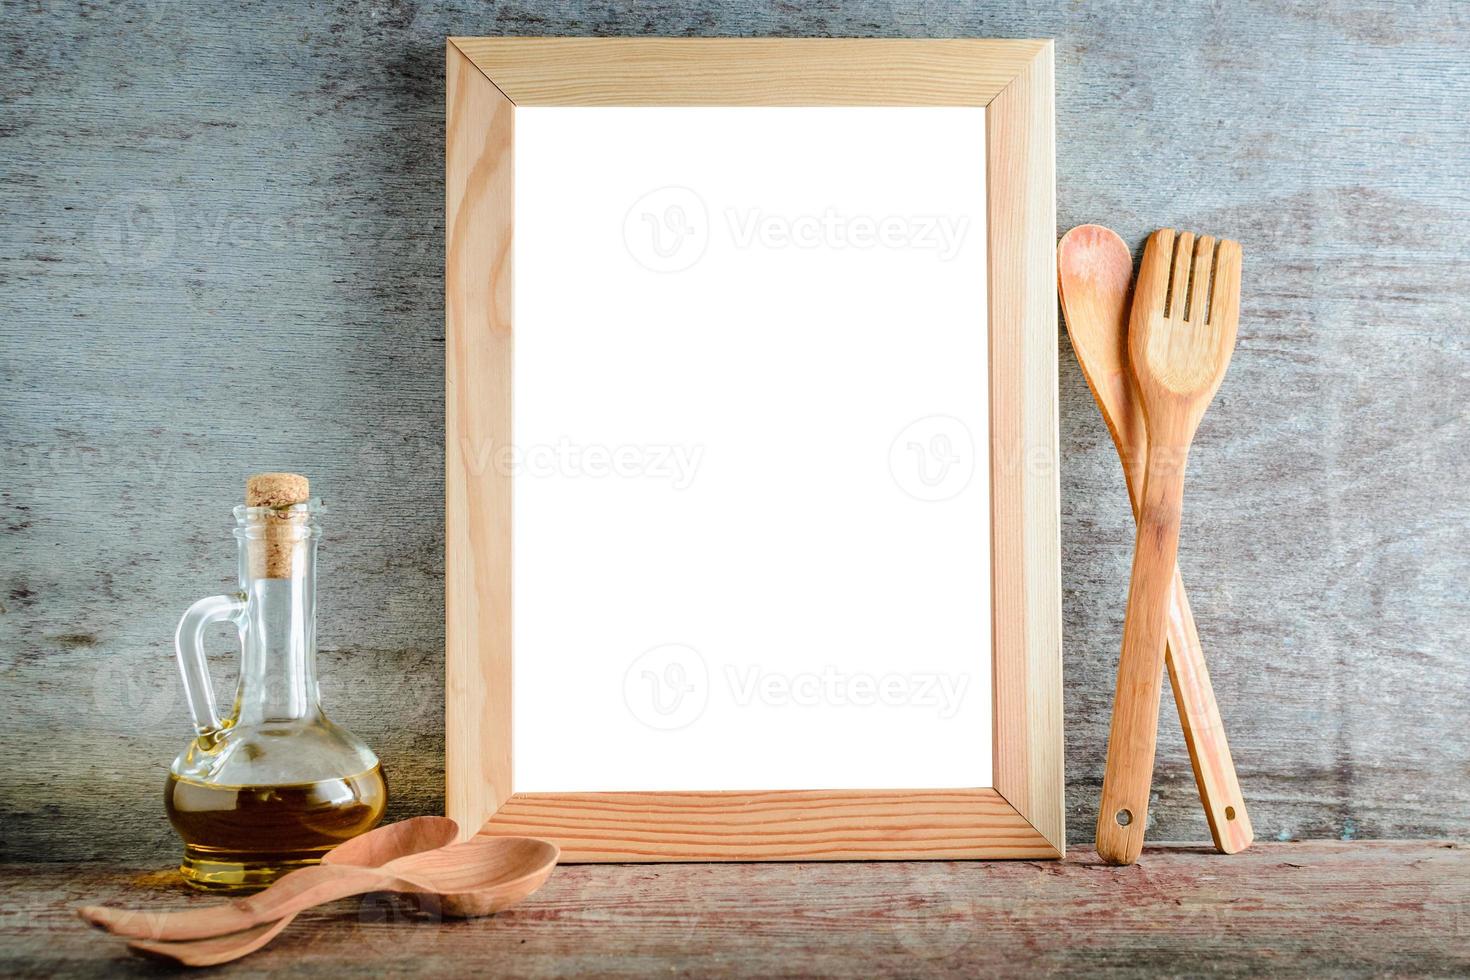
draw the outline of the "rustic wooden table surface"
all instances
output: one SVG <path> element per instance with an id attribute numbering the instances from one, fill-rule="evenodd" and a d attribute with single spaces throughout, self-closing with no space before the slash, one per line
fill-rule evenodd
<path id="1" fill-rule="evenodd" d="M 1228 858 L 1198 846 L 1150 847 L 1139 865 L 1121 869 L 1102 865 L 1090 850 L 1078 849 L 1064 862 L 610 866 L 564 866 L 524 905 L 487 920 L 441 920 L 401 899 L 374 895 L 303 914 L 271 947 L 214 974 L 245 977 L 290 970 L 293 975 L 558 977 L 580 972 L 609 977 L 692 976 L 1126 976 L 1143 974 L 1299 977 L 1348 976 L 1464 976 L 1470 973 L 1470 847 L 1450 842 L 1268 843 Z M 154 976 L 169 969 L 129 957 L 120 942 L 83 926 L 70 909 L 91 902 L 161 908 L 209 900 L 187 893 L 174 874 L 119 870 L 92 863 L 7 867 L 0 904 L 0 974 L 11 977 Z"/>

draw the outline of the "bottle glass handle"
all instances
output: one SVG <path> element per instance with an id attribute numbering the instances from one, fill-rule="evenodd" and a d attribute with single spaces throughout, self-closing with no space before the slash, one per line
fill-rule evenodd
<path id="1" fill-rule="evenodd" d="M 215 733 L 221 728 L 203 644 L 205 629 L 214 623 L 229 621 L 242 625 L 246 606 L 244 595 L 219 595 L 202 599 L 191 605 L 180 620 L 175 637 L 176 654 L 187 701 L 196 732 L 201 736 Z"/>

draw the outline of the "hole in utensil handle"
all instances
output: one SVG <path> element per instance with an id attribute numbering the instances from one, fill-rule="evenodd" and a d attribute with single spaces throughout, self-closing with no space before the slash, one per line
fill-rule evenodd
<path id="1" fill-rule="evenodd" d="M 1129 809 L 1124 808 L 1117 811 L 1115 815 L 1115 820 L 1120 827 L 1127 827 L 1132 823 L 1133 815 Z"/>

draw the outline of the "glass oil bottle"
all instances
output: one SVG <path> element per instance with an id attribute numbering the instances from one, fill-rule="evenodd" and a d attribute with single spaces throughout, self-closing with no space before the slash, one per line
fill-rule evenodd
<path id="1" fill-rule="evenodd" d="M 309 496 L 308 480 L 295 474 L 266 473 L 248 479 L 245 505 L 234 509 L 238 545 L 240 592 L 198 600 L 184 615 L 175 634 L 176 651 L 196 736 L 173 763 L 164 792 L 168 818 L 185 843 L 181 874 L 194 887 L 224 891 L 253 890 L 300 866 L 317 863 L 328 849 L 375 826 L 383 816 L 388 790 L 377 756 L 356 736 L 330 721 L 321 710 L 316 673 L 316 550 L 322 506 Z M 239 631 L 242 659 L 233 708 L 224 720 L 218 716 L 202 643 L 207 627 L 218 622 L 232 622 Z"/>

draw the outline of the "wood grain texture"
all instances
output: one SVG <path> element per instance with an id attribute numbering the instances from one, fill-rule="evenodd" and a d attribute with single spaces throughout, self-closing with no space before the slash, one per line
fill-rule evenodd
<path id="1" fill-rule="evenodd" d="M 1059 291 L 1068 334 L 1082 370 L 1119 455 L 1127 491 L 1136 513 L 1147 460 L 1147 433 L 1127 354 L 1129 312 L 1132 292 L 1132 258 L 1126 244 L 1112 231 L 1096 224 L 1079 226 L 1065 233 L 1058 247 Z M 1166 663 L 1183 734 L 1212 839 L 1222 853 L 1234 853 L 1250 845 L 1253 832 L 1184 585 L 1176 565 L 1168 615 Z"/>
<path id="2" fill-rule="evenodd" d="M 1143 848 L 1157 742 L 1158 718 L 1172 601 L 1179 576 L 1176 561 L 1183 510 L 1187 457 L 1200 422 L 1223 381 L 1236 344 L 1241 283 L 1241 249 L 1237 242 L 1192 234 L 1163 228 L 1150 237 L 1136 281 L 1128 331 L 1129 361 L 1147 429 L 1148 459 L 1143 487 L 1138 496 L 1135 547 L 1095 842 L 1099 855 L 1113 863 L 1133 863 Z"/>
<path id="3" fill-rule="evenodd" d="M 532 106 L 661 106 L 986 105 L 1041 51 L 1045 42 L 1029 40 L 950 39 L 946 40 L 882 39 L 636 38 L 632 39 L 455 37 L 450 41 L 476 63 L 516 105 Z"/>
<path id="4" fill-rule="evenodd" d="M 994 789 L 964 790 L 831 791 L 515 794 L 482 830 L 482 834 L 535 836 L 553 840 L 562 848 L 563 862 L 882 860 L 1056 858 L 1060 851 Z"/>
<path id="5" fill-rule="evenodd" d="M 449 815 L 466 831 L 515 834 L 526 828 L 567 845 L 564 861 L 614 861 L 973 858 L 1058 856 L 1064 851 L 1057 489 L 1053 59 L 1051 42 L 557 40 L 458 38 L 449 40 L 447 313 L 447 618 L 446 796 Z M 753 105 L 746 88 L 780 105 L 888 101 L 915 105 L 984 104 L 999 87 L 987 115 L 992 466 L 994 611 L 994 767 L 1001 793 L 980 788 L 936 795 L 931 790 L 712 794 L 568 793 L 510 797 L 512 653 L 509 594 L 512 571 L 509 471 L 483 474 L 485 454 L 469 447 L 510 445 L 512 195 L 513 97 L 535 105 Z M 978 92 L 974 77 L 998 78 L 1012 71 L 1007 84 Z M 928 65 L 925 86 L 912 85 L 911 65 Z M 874 81 L 892 83 L 897 91 L 879 97 Z"/>
<path id="6" fill-rule="evenodd" d="M 1196 438 L 1179 556 L 1258 838 L 1470 836 L 1470 729 L 1460 722 L 1469 691 L 1470 459 L 1467 221 L 1470 217 L 1470 13 L 1450 0 L 1390 5 L 1367 0 L 1172 5 L 1169 14 L 1122 0 L 1040 5 L 1009 0 L 916 5 L 860 0 L 824 4 L 533 0 L 495 6 L 467 1 L 209 8 L 163 0 L 102 5 L 8 3 L 0 24 L 0 658 L 0 859 L 129 858 L 163 868 L 178 855 L 160 800 L 166 768 L 190 735 L 168 637 L 189 601 L 230 588 L 235 569 L 228 511 L 250 471 L 302 471 L 328 503 L 320 555 L 320 670 L 326 710 L 378 751 L 390 779 L 389 819 L 443 811 L 444 620 L 443 80 L 446 36 L 483 34 L 781 36 L 1056 37 L 1058 224 L 1109 223 L 1135 250 L 1156 226 L 1209 228 L 1243 243 L 1252 261 L 1232 373 Z M 1132 516 L 1113 447 L 1065 341 L 1059 356 L 1067 819 L 1074 843 L 1093 834 L 1127 582 Z M 1185 746 L 1165 705 L 1150 813 L 1150 839 L 1208 839 Z M 1197 106 L 1181 114 L 1164 63 L 1201 79 Z M 171 489 L 168 522 L 137 506 L 164 484 Z M 641 949 L 647 962 L 673 934 L 655 922 Z M 222 686 L 234 672 L 223 631 L 213 672 Z M 843 955 L 835 940 L 805 964 Z M 1192 962 L 1228 955 L 1222 939 Z M 1165 176 L 1155 164 L 1167 152 L 1180 166 Z"/>
<path id="7" fill-rule="evenodd" d="M 514 106 L 452 43 L 447 48 L 445 318 L 445 432 L 446 536 L 461 545 L 447 550 L 445 566 L 446 651 L 445 658 L 445 812 L 469 837 L 512 793 L 511 473 L 502 454 L 511 444 L 512 368 L 513 154 Z"/>
<path id="8" fill-rule="evenodd" d="M 1168 616 L 1169 649 L 1164 657 L 1182 733 L 1212 840 L 1222 853 L 1235 853 L 1249 846 L 1254 839 L 1254 830 L 1230 749 L 1191 607 L 1176 564 Z"/>
<path id="9" fill-rule="evenodd" d="M 996 755 L 993 770 L 996 787 L 1047 839 L 1064 849 L 1061 639 L 1058 520 L 1056 304 L 1053 289 L 1056 277 L 1053 118 L 1053 50 L 1049 42 L 987 108 L 987 157 L 991 418 L 992 603 Z"/>
<path id="10" fill-rule="evenodd" d="M 1296 978 L 1395 976 L 1452 977 L 1470 972 L 1470 849 L 1441 842 L 1265 844 L 1228 858 L 1201 848 L 1165 846 L 1151 852 L 1148 866 L 1107 868 L 1086 848 L 1074 848 L 1065 862 L 930 862 L 869 864 L 579 865 L 558 867 L 544 887 L 521 905 L 486 920 L 450 920 L 401 899 L 376 896 L 307 911 L 268 948 L 231 968 L 229 976 L 458 977 L 471 973 L 495 977 L 808 976 L 852 977 L 1205 976 Z M 157 965 L 129 958 L 118 940 L 85 929 L 69 907 L 93 899 L 171 909 L 210 901 L 153 877 L 94 865 L 14 865 L 0 883 L 0 969 L 15 977 L 159 977 Z"/>

